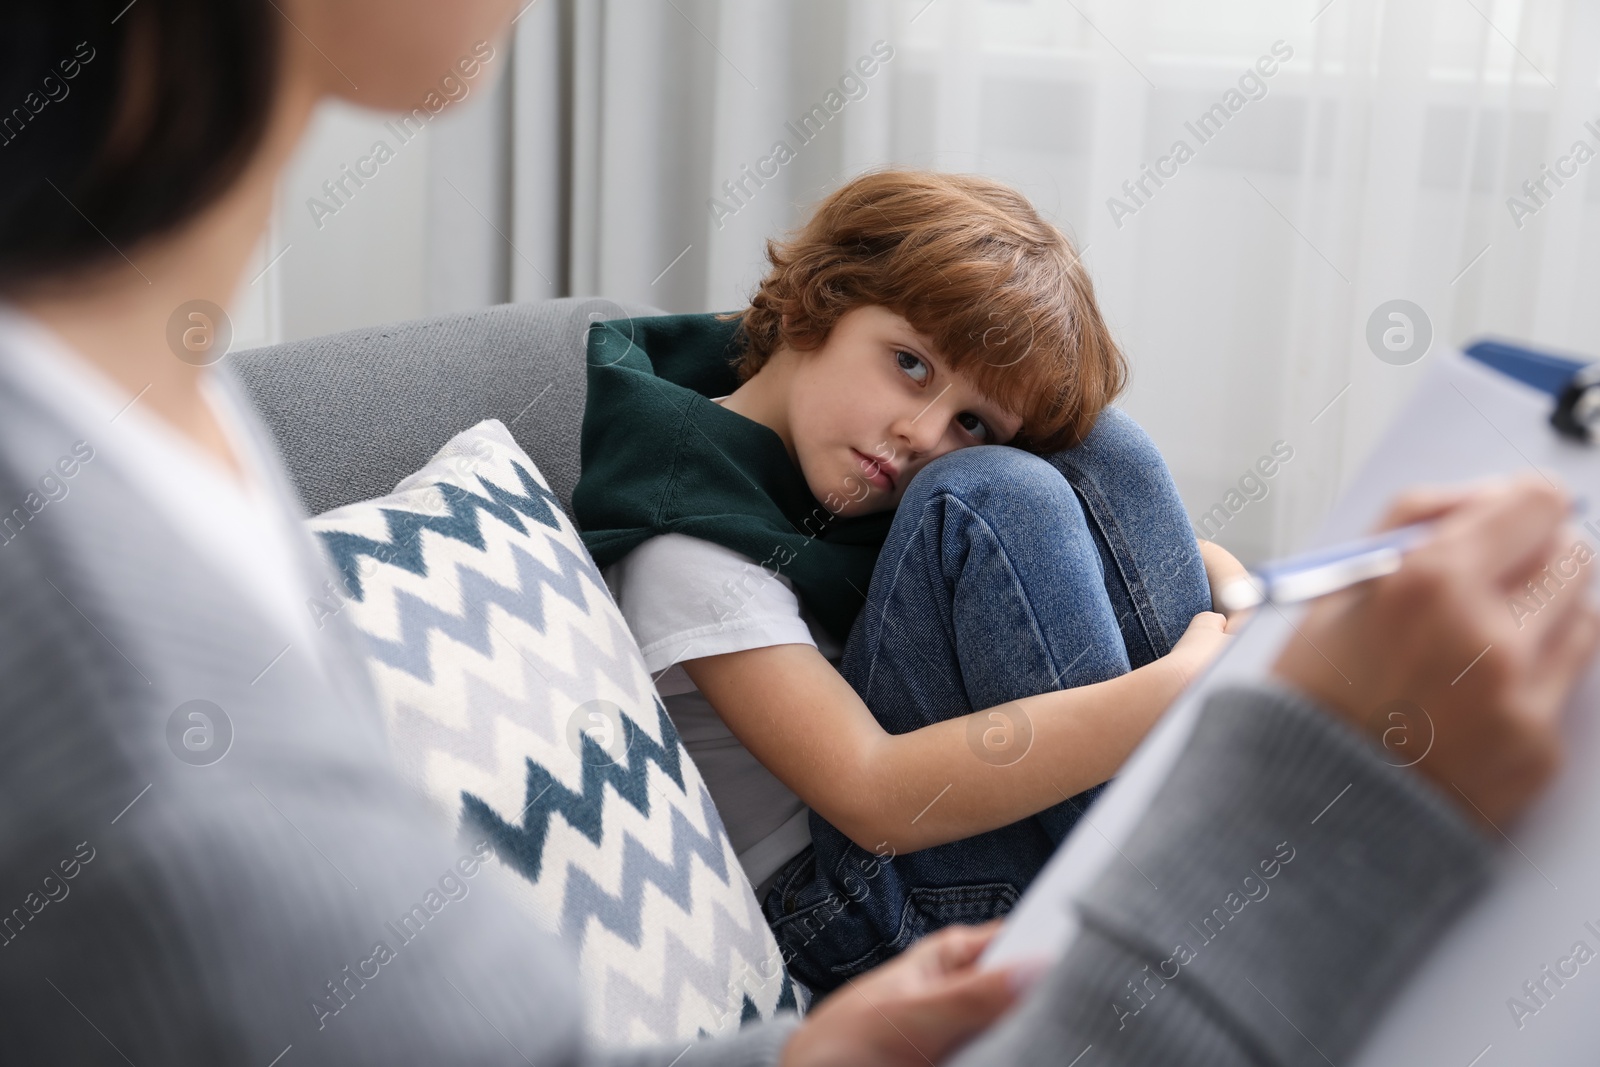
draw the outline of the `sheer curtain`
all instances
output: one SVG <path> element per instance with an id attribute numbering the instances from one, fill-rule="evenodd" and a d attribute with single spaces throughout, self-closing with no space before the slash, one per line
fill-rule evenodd
<path id="1" fill-rule="evenodd" d="M 888 163 L 981 173 L 1013 183 L 1080 244 L 1107 313 L 1136 370 L 1125 405 L 1158 441 L 1199 528 L 1249 560 L 1293 547 L 1313 527 L 1423 370 L 1429 355 L 1384 353 L 1368 339 L 1370 320 L 1413 341 L 1432 330 L 1430 354 L 1486 333 L 1600 355 L 1600 271 L 1591 250 L 1600 218 L 1590 159 L 1600 148 L 1600 8 L 1586 0 L 1343 0 L 1194 2 L 1169 0 L 542 0 L 520 20 L 512 121 L 514 246 L 558 250 L 547 262 L 519 254 L 510 261 L 513 298 L 593 293 L 687 312 L 740 307 L 763 270 L 763 240 L 798 224 L 821 196 L 859 171 Z M 1384 306 L 1399 299 L 1415 305 L 1393 320 Z"/>

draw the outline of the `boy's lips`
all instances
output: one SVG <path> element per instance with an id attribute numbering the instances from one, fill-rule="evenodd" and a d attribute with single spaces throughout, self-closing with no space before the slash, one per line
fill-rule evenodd
<path id="1" fill-rule="evenodd" d="M 869 482 L 882 490 L 892 492 L 897 484 L 897 470 L 892 463 L 867 456 L 859 451 L 852 449 L 858 464 L 864 471 Z"/>

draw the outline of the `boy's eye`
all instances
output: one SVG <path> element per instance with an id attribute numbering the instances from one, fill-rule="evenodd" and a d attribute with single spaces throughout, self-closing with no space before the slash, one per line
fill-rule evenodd
<path id="1" fill-rule="evenodd" d="M 992 433 L 987 425 L 977 416 L 969 412 L 964 412 L 957 416 L 958 421 L 966 431 L 986 444 L 992 439 Z"/>
<path id="2" fill-rule="evenodd" d="M 902 351 L 896 351 L 897 364 L 910 377 L 919 384 L 926 380 L 929 370 L 926 364 L 918 357 L 908 352 Z"/>

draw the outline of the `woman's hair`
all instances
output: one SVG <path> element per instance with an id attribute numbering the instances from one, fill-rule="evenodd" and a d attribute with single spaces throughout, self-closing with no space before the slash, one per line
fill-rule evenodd
<path id="1" fill-rule="evenodd" d="M 267 0 L 42 0 L 9 4 L 0 19 L 0 289 L 120 259 L 118 252 L 174 227 L 209 205 L 241 172 L 265 129 L 275 88 L 281 18 Z"/>
<path id="2" fill-rule="evenodd" d="M 781 346 L 807 351 L 820 347 L 842 315 L 861 306 L 881 306 L 895 312 L 933 343 L 944 363 L 964 375 L 982 395 L 1023 420 L 1013 445 L 1043 454 L 1079 443 L 1127 382 L 1127 364 L 1096 307 L 1092 283 L 1068 237 L 1040 216 L 1024 196 L 1000 182 L 979 176 L 885 169 L 855 178 L 823 200 L 809 221 L 785 241 L 768 240 L 766 248 L 771 267 L 745 310 L 722 317 L 741 319 L 744 349 L 734 368 L 740 382 L 750 379 Z"/>

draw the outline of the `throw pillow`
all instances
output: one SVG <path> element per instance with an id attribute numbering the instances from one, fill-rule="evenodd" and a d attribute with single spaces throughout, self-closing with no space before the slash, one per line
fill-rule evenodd
<path id="1" fill-rule="evenodd" d="M 668 717 L 626 624 L 575 528 L 541 474 L 500 422 L 490 419 L 454 437 L 429 463 L 385 497 L 336 509 L 310 520 L 346 586 L 315 607 L 318 613 L 346 612 L 367 640 L 370 667 L 401 769 L 473 843 L 487 840 L 510 873 L 513 896 L 576 949 L 593 1037 L 612 1047 L 712 1035 L 797 1006 L 794 987 L 705 785 Z"/>

